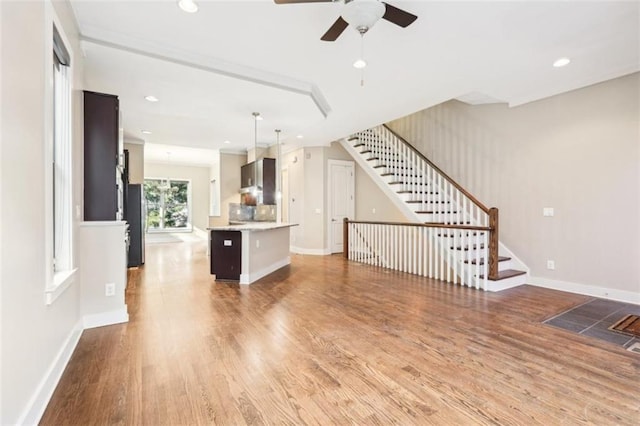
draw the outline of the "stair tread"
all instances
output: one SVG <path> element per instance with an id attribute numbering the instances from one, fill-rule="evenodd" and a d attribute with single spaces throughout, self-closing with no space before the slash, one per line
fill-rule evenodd
<path id="1" fill-rule="evenodd" d="M 497 281 L 510 278 L 517 276 L 524 275 L 526 274 L 526 271 L 522 271 L 518 270 L 509 269 L 507 270 L 499 271 L 498 273 L 498 277 L 495 279 L 490 279 L 493 281 Z M 485 278 L 481 274 L 480 278 Z"/>
<path id="2" fill-rule="evenodd" d="M 463 246 L 465 247 L 460 246 L 456 247 L 451 247 L 451 249 L 455 250 L 464 251 L 475 250 L 479 248 L 480 249 L 484 249 L 484 244 L 480 244 L 479 246 L 474 244 L 475 245 L 467 246 Z"/>
<path id="3" fill-rule="evenodd" d="M 450 201 L 444 201 L 434 200 L 430 201 L 426 200 L 410 200 L 405 202 L 412 204 L 449 204 L 452 202 Z"/>
<path id="4" fill-rule="evenodd" d="M 503 256 L 499 256 L 498 258 L 498 262 L 502 262 L 511 260 L 511 258 L 509 257 Z M 480 265 L 484 265 L 485 263 L 485 258 L 480 258 L 478 264 Z M 476 264 L 476 260 L 475 259 L 471 261 L 467 260 L 465 260 L 464 263 Z"/>
<path id="5" fill-rule="evenodd" d="M 451 211 L 443 212 L 435 211 L 423 210 L 421 211 L 415 211 L 416 214 L 456 214 L 459 212 L 455 211 Z"/>
<path id="6" fill-rule="evenodd" d="M 449 234 L 445 234 L 439 233 L 438 236 L 441 237 L 448 237 L 452 238 L 456 236 L 454 233 Z M 471 232 L 467 231 L 467 237 L 472 237 L 477 235 L 477 232 Z M 459 232 L 462 230 L 453 230 Z"/>

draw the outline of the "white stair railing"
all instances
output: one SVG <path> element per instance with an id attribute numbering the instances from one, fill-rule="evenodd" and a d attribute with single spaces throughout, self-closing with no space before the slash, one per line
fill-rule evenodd
<path id="1" fill-rule="evenodd" d="M 444 280 L 486 290 L 486 280 L 495 278 L 498 274 L 498 211 L 485 206 L 408 143 L 384 125 L 353 134 L 347 144 L 364 158 L 369 166 L 391 186 L 416 217 L 416 223 L 403 224 L 393 223 L 349 222 L 352 226 L 347 229 L 352 237 L 351 246 L 346 253 L 351 259 Z"/>
<path id="2" fill-rule="evenodd" d="M 350 260 L 445 281 L 449 283 L 468 285 L 478 289 L 487 290 L 488 263 L 483 261 L 488 258 L 488 241 L 490 228 L 486 227 L 458 225 L 440 226 L 428 224 L 384 222 L 354 221 L 345 220 L 346 236 L 344 256 Z"/>

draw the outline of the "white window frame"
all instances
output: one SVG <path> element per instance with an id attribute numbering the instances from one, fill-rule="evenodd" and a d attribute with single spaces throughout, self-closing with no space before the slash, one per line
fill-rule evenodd
<path id="1" fill-rule="evenodd" d="M 51 4 L 47 2 L 45 8 L 48 18 L 44 21 L 49 23 L 45 32 L 45 94 L 44 98 L 45 118 L 45 216 L 46 220 L 45 231 L 45 249 L 46 269 L 45 304 L 50 305 L 74 282 L 77 270 L 74 260 L 74 224 L 72 211 L 73 203 L 73 158 L 74 136 L 73 128 L 75 108 L 73 104 L 74 76 L 74 60 L 70 42 Z M 70 61 L 69 66 L 64 66 L 58 75 L 62 80 L 56 79 L 53 42 L 54 34 L 54 25 L 69 55 Z M 56 111 L 62 111 L 64 117 L 60 120 L 56 119 Z M 59 166 L 54 170 L 54 163 Z"/>
<path id="2" fill-rule="evenodd" d="M 188 183 L 187 190 L 188 221 L 186 228 L 164 228 L 164 227 L 156 229 L 147 228 L 146 233 L 188 233 L 193 232 L 193 202 L 192 198 L 193 184 L 192 179 L 172 177 L 144 177 L 143 181 L 148 180 L 158 180 L 162 181 L 166 180 L 170 182 L 173 181 L 186 182 Z M 143 198 L 145 202 L 145 211 L 149 212 L 146 206 L 146 200 L 143 193 Z M 163 196 L 160 203 L 164 204 Z"/>

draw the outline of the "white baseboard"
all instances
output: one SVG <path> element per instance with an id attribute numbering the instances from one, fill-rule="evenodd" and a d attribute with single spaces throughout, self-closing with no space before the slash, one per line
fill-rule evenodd
<path id="1" fill-rule="evenodd" d="M 596 297 L 629 303 L 640 304 L 640 293 L 602 287 L 588 285 L 580 283 L 576 283 L 550 279 L 541 277 L 531 277 L 527 283 L 541 287 Z"/>
<path id="2" fill-rule="evenodd" d="M 118 310 L 101 313 L 97 314 L 85 315 L 83 318 L 83 324 L 85 329 L 93 328 L 110 325 L 128 322 L 129 319 L 127 311 L 126 304 L 125 307 Z"/>
<path id="3" fill-rule="evenodd" d="M 331 253 L 330 249 L 329 248 L 317 249 L 312 249 L 302 248 L 294 246 L 290 246 L 290 250 L 292 253 L 306 255 L 330 255 Z"/>
<path id="4" fill-rule="evenodd" d="M 267 275 L 285 266 L 289 265 L 291 262 L 289 255 L 286 258 L 272 264 L 262 269 L 251 274 L 240 274 L 240 284 L 246 285 L 250 284 Z"/>
<path id="5" fill-rule="evenodd" d="M 83 325 L 81 319 L 73 328 L 36 389 L 25 410 L 16 423 L 20 425 L 34 425 L 38 424 L 50 400 L 67 365 L 77 345 L 83 330 Z"/>

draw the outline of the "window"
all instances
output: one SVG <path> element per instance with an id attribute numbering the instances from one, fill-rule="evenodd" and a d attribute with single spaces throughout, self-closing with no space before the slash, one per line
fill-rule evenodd
<path id="1" fill-rule="evenodd" d="M 52 165 L 53 175 L 52 179 L 53 207 L 53 258 L 54 272 L 65 271 L 71 268 L 71 228 L 72 224 L 71 205 L 71 152 L 72 146 L 71 139 L 71 109 L 70 58 L 67 50 L 57 30 L 54 25 L 53 34 L 53 145 Z"/>
<path id="2" fill-rule="evenodd" d="M 144 179 L 144 194 L 146 210 L 146 223 L 147 231 L 191 231 L 191 192 L 190 181 L 177 179 Z"/>
<path id="3" fill-rule="evenodd" d="M 74 271 L 72 245 L 73 238 L 72 193 L 72 137 L 71 58 L 60 33 L 54 24 L 53 35 L 51 104 L 52 112 L 52 132 L 49 158 L 51 174 L 47 180 L 51 196 L 50 221 L 50 256 L 53 279 L 47 284 L 46 293 L 46 303 L 50 304 L 71 284 Z"/>

